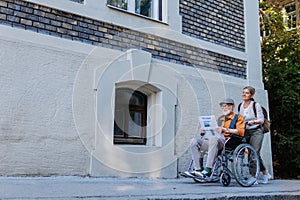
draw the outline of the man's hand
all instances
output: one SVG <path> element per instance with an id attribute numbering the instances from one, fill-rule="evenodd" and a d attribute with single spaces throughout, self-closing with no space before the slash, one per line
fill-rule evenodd
<path id="1" fill-rule="evenodd" d="M 230 137 L 231 134 L 229 133 L 223 133 L 223 134 L 225 138 Z"/>
<path id="2" fill-rule="evenodd" d="M 231 133 L 230 132 L 228 128 L 226 128 L 222 127 L 222 133 L 225 137 L 229 137 Z"/>
<path id="3" fill-rule="evenodd" d="M 202 128 L 200 128 L 200 135 L 203 136 L 205 135 L 205 130 Z"/>

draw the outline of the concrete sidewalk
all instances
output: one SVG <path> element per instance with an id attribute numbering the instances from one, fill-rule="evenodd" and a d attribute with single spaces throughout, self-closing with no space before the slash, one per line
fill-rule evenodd
<path id="1" fill-rule="evenodd" d="M 187 178 L 171 179 L 146 179 L 132 178 L 128 179 L 112 178 L 92 178 L 70 177 L 0 177 L 0 199 L 85 199 L 89 200 L 106 199 L 110 200 L 115 199 L 204 199 L 279 199 L 300 199 L 300 180 L 271 180 L 269 184 L 264 185 L 260 184 L 247 188 L 242 187 L 233 181 L 228 188 L 219 183 L 196 183 L 191 179 Z"/>

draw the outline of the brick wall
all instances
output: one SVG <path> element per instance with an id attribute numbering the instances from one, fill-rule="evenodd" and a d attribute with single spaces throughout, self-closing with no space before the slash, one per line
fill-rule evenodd
<path id="1" fill-rule="evenodd" d="M 84 17 L 59 10 L 19 0 L 0 0 L 0 24 L 10 26 L 53 36 L 104 47 L 125 51 L 131 48 L 140 49 L 151 53 L 154 58 L 187 66 L 191 66 L 211 70 L 218 71 L 221 73 L 241 78 L 246 78 L 246 61 L 234 58 L 228 56 L 205 50 L 149 34 L 146 34 L 123 27 Z"/>
<path id="2" fill-rule="evenodd" d="M 228 47 L 241 51 L 245 51 L 245 41 L 244 18 L 244 11 L 243 0 L 180 0 L 180 14 L 182 15 L 183 27 L 183 34 L 184 34 Z"/>

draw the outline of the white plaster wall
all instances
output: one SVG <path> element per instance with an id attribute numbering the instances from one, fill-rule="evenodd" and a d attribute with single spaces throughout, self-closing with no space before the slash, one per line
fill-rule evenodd
<path id="1" fill-rule="evenodd" d="M 247 58 L 247 72 L 248 84 L 251 85 L 256 88 L 263 88 L 262 78 L 262 74 L 261 65 L 262 67 L 261 58 L 260 33 L 259 18 L 259 14 L 258 1 L 245 0 L 245 31 L 246 29 L 245 35 L 246 35 L 245 39 Z"/>
<path id="2" fill-rule="evenodd" d="M 56 39 L 52 40 L 51 37 L 21 30 L 17 30 L 7 27 L 0 27 L 0 97 L 0 150 L 1 154 L 0 159 L 0 175 L 10 176 L 23 175 L 87 175 L 89 171 L 89 155 L 83 146 L 77 134 L 73 120 L 72 105 L 72 95 L 74 79 L 80 65 L 85 56 L 85 53 L 60 48 L 60 46 L 65 44 L 62 40 Z M 49 44 L 41 44 L 40 41 L 42 41 Z"/>
<path id="3" fill-rule="evenodd" d="M 259 10 L 258 1 L 245 0 L 245 22 L 246 38 L 247 72 L 247 85 L 250 85 L 256 88 L 255 100 L 258 102 L 268 110 L 268 94 L 266 90 L 264 90 L 264 86 L 262 80 L 262 67 L 261 54 L 260 37 L 259 14 Z M 271 174 L 273 174 L 272 161 L 271 142 L 271 138 L 270 133 L 264 134 L 264 139 L 261 151 L 262 157 L 267 168 Z"/>

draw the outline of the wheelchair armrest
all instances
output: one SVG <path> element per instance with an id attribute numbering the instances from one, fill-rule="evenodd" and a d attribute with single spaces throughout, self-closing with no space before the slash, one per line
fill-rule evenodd
<path id="1" fill-rule="evenodd" d="M 225 148 L 228 149 L 234 149 L 239 145 L 243 143 L 246 143 L 246 139 L 243 137 L 236 134 L 231 134 L 229 138 L 225 143 Z"/>

